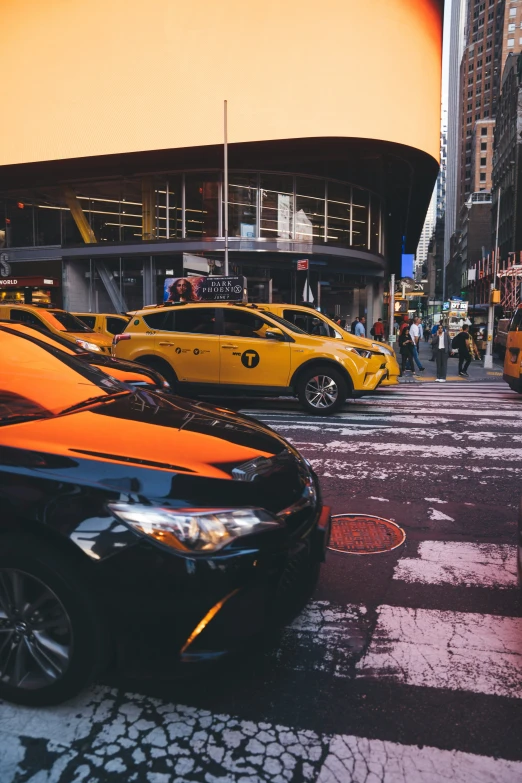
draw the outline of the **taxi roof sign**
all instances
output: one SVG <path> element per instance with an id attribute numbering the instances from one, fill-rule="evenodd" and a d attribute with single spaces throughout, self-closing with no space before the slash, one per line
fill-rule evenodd
<path id="1" fill-rule="evenodd" d="M 164 287 L 164 303 L 215 302 L 247 302 L 247 285 L 245 276 L 210 276 L 198 277 L 188 276 L 190 277 L 165 278 Z"/>

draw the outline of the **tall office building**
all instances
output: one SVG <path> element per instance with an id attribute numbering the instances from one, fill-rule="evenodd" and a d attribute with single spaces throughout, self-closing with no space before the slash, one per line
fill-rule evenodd
<path id="1" fill-rule="evenodd" d="M 502 55 L 502 75 L 506 65 L 507 59 L 510 54 L 517 54 L 522 52 L 522 0 L 506 0 L 505 5 L 503 32 Z"/>
<path id="2" fill-rule="evenodd" d="M 441 133 L 440 162 L 440 168 L 436 186 L 437 192 L 436 217 L 438 219 L 445 217 L 447 192 L 447 117 L 443 117 Z"/>
<path id="3" fill-rule="evenodd" d="M 421 279 L 423 275 L 423 268 L 426 264 L 430 241 L 435 228 L 437 213 L 437 183 L 432 194 L 420 238 L 415 258 L 415 279 Z"/>
<path id="4" fill-rule="evenodd" d="M 460 68 L 464 46 L 464 30 L 468 0 L 452 0 L 450 32 L 449 74 L 448 93 L 447 157 L 446 184 L 446 199 L 444 245 L 444 263 L 447 264 L 450 258 L 450 240 L 456 229 L 457 203 L 457 195 L 459 164 L 460 119 L 459 108 L 460 86 Z"/>
<path id="5" fill-rule="evenodd" d="M 500 78 L 502 63 L 502 44 L 504 32 L 504 14 L 505 0 L 469 0 L 466 18 L 465 43 L 460 72 L 460 151 L 458 193 L 458 213 L 477 189 L 476 183 L 472 181 L 472 173 L 475 168 L 473 150 L 476 124 L 483 120 L 494 118 L 500 89 Z M 486 159 L 483 172 L 487 177 L 486 168 L 491 168 L 491 147 L 483 152 Z"/>

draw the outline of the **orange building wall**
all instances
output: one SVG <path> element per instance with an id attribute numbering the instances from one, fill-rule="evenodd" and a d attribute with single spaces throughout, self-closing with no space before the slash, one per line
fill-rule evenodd
<path id="1" fill-rule="evenodd" d="M 1 16 L 3 33 L 0 54 L 3 120 L 0 126 L 0 165 L 65 158 L 222 143 L 223 98 L 229 100 L 229 142 L 307 137 L 361 137 L 383 139 L 413 146 L 439 159 L 441 56 L 441 13 L 439 0 L 266 0 L 248 3 L 241 0 L 20 0 L 2 0 Z"/>

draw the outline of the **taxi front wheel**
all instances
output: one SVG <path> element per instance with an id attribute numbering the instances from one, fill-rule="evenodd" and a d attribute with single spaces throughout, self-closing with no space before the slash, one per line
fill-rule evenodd
<path id="1" fill-rule="evenodd" d="M 302 373 L 297 385 L 297 392 L 301 405 L 308 411 L 316 415 L 329 415 L 340 409 L 348 397 L 348 386 L 346 381 L 337 370 L 328 366 L 318 366 L 310 369 Z"/>

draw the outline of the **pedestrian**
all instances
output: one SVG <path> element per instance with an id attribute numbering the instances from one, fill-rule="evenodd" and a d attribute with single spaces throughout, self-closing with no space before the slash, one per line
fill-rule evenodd
<path id="1" fill-rule="evenodd" d="M 355 327 L 355 335 L 359 337 L 366 337 L 365 324 L 365 320 L 366 320 L 364 316 L 361 316 L 358 320 L 358 321 Z"/>
<path id="2" fill-rule="evenodd" d="M 432 345 L 435 356 L 437 371 L 437 382 L 446 382 L 447 370 L 447 363 L 451 350 L 451 348 L 448 334 L 443 328 L 442 324 L 439 324 L 436 333 L 432 339 Z"/>
<path id="3" fill-rule="evenodd" d="M 410 335 L 413 341 L 413 359 L 418 368 L 420 372 L 424 372 L 425 370 L 424 366 L 421 364 L 419 356 L 419 350 L 422 333 L 421 319 L 419 317 L 415 317 L 412 324 L 410 328 Z"/>
<path id="4" fill-rule="evenodd" d="M 377 341 L 384 342 L 384 325 L 381 317 L 373 325 L 371 334 L 374 336 Z"/>
<path id="5" fill-rule="evenodd" d="M 464 323 L 461 328 L 461 331 L 452 339 L 452 348 L 453 348 L 458 350 L 458 375 L 465 377 L 469 377 L 468 370 L 473 355 L 473 351 L 471 343 L 471 337 L 469 333 L 469 328 L 468 324 Z"/>
<path id="6" fill-rule="evenodd" d="M 351 324 L 350 330 L 352 334 L 356 335 L 356 327 L 359 321 L 359 317 L 356 317 L 352 323 Z"/>
<path id="7" fill-rule="evenodd" d="M 402 377 L 407 367 L 407 363 L 414 368 L 413 361 L 413 339 L 411 338 L 409 326 L 406 326 L 401 333 L 399 337 L 399 345 L 401 356 L 401 363 L 400 376 Z M 416 372 L 412 369 L 413 376 Z"/>
<path id="8" fill-rule="evenodd" d="M 428 325 L 429 324 L 425 324 L 424 329 L 424 339 L 426 343 L 428 343 L 430 339 L 431 333 L 430 329 Z"/>

